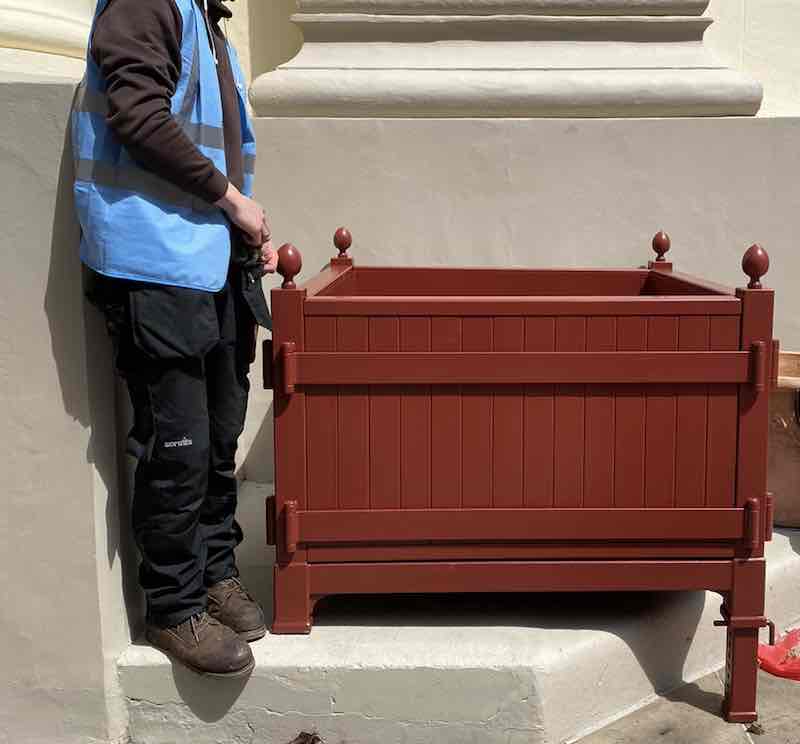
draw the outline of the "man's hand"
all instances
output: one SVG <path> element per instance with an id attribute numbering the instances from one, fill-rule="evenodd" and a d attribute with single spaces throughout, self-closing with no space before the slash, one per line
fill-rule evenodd
<path id="1" fill-rule="evenodd" d="M 266 273 L 273 273 L 276 271 L 278 262 L 278 253 L 273 248 L 272 238 L 270 237 L 261 248 L 262 262 L 263 267 Z"/>
<path id="2" fill-rule="evenodd" d="M 270 234 L 263 207 L 257 202 L 243 195 L 233 184 L 229 184 L 226 194 L 215 204 L 225 212 L 232 223 L 239 227 L 248 243 L 254 246 L 263 246 Z"/>

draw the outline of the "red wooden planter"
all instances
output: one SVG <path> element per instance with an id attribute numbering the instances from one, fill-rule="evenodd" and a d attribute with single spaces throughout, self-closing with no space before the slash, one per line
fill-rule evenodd
<path id="1" fill-rule="evenodd" d="M 273 633 L 308 633 L 316 600 L 326 595 L 346 593 L 716 590 L 722 594 L 728 647 L 725 714 L 731 722 L 755 720 L 757 630 L 764 625 L 764 541 L 771 537 L 771 501 L 765 490 L 769 389 L 776 374 L 776 344 L 772 339 L 773 294 L 758 283 L 768 267 L 768 255 L 756 245 L 747 252 L 742 266 L 751 279 L 748 289 L 732 290 L 677 273 L 664 259 L 670 240 L 661 232 L 653 242 L 659 258 L 641 270 L 549 269 L 356 268 L 347 254 L 351 234 L 341 228 L 334 239 L 340 254 L 320 274 L 298 289 L 292 280 L 302 267 L 299 252 L 288 244 L 279 251 L 283 288 L 273 291 L 274 337 L 265 347 L 265 383 L 275 390 L 276 494 L 268 503 L 269 541 L 277 546 Z"/>

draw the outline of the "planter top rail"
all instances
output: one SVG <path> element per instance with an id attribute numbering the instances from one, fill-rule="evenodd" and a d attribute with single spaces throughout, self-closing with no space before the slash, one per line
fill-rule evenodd
<path id="1" fill-rule="evenodd" d="M 278 270 L 283 278 L 282 289 L 302 292 L 304 315 L 410 315 L 443 316 L 478 315 L 607 315 L 699 315 L 720 316 L 741 314 L 741 291 L 675 271 L 665 257 L 671 246 L 670 237 L 664 232 L 657 233 L 652 243 L 657 259 L 638 269 L 547 268 L 543 269 L 464 267 L 355 267 L 349 252 L 353 238 L 347 228 L 338 228 L 333 240 L 338 253 L 321 273 L 298 287 L 294 281 L 302 267 L 302 255 L 292 244 L 285 244 L 279 250 Z M 769 257 L 762 247 L 754 245 L 745 254 L 741 265 L 749 278 L 748 289 L 762 289 L 760 279 L 769 269 Z"/>

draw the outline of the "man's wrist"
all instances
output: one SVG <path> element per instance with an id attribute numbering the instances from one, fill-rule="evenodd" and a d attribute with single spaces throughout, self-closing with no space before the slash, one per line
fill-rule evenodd
<path id="1" fill-rule="evenodd" d="M 232 206 L 235 201 L 235 195 L 231 192 L 237 190 L 223 173 L 217 172 L 209 186 L 209 191 L 213 194 L 213 198 L 209 200 L 214 206 L 226 211 Z"/>
<path id="2" fill-rule="evenodd" d="M 227 213 L 229 213 L 235 209 L 240 193 L 233 184 L 228 183 L 224 193 L 214 204 Z"/>

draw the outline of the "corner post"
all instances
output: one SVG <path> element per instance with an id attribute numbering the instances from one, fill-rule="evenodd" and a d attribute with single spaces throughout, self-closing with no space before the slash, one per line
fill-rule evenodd
<path id="1" fill-rule="evenodd" d="M 732 587 L 724 597 L 723 614 L 727 622 L 727 641 L 724 715 L 729 722 L 747 723 L 756 719 L 758 629 L 765 624 L 764 615 L 765 578 L 764 543 L 768 532 L 766 515 L 769 511 L 766 491 L 767 477 L 767 447 L 769 412 L 769 386 L 747 383 L 739 386 L 739 417 L 735 506 L 746 509 L 751 534 L 736 547 L 736 555 L 732 562 Z M 771 345 L 774 295 L 772 291 L 763 289 L 760 280 L 769 268 L 769 256 L 760 246 L 752 246 L 745 254 L 741 267 L 750 279 L 747 288 L 738 288 L 735 293 L 742 303 L 739 349 L 749 352 L 758 344 Z"/>
<path id="2" fill-rule="evenodd" d="M 769 417 L 769 386 L 764 381 L 771 379 L 772 354 L 762 353 L 753 353 L 753 349 L 760 350 L 772 349 L 774 292 L 762 287 L 761 279 L 769 268 L 769 256 L 760 246 L 754 245 L 745 254 L 742 264 L 744 271 L 751 278 L 747 288 L 737 288 L 736 293 L 742 304 L 739 348 L 751 354 L 755 368 L 752 376 L 756 384 L 744 384 L 739 387 L 739 426 L 737 452 L 736 506 L 742 508 L 752 499 L 758 499 L 761 514 L 766 513 L 767 467 L 767 448 Z M 752 554 L 752 558 L 763 555 L 763 540 Z"/>
<path id="3" fill-rule="evenodd" d="M 285 515 L 287 502 L 295 502 L 297 511 L 305 511 L 307 502 L 306 481 L 306 465 L 305 394 L 300 390 L 291 395 L 286 393 L 280 356 L 285 344 L 293 344 L 297 351 L 304 350 L 304 305 L 306 290 L 297 288 L 294 279 L 303 267 L 301 253 L 289 243 L 279 249 L 278 273 L 284 278 L 281 288 L 272 290 L 273 337 L 271 346 L 274 383 L 275 473 L 275 493 L 272 520 L 273 536 L 277 544 L 274 577 L 273 633 L 309 633 L 311 626 L 311 603 L 309 595 L 310 580 L 305 549 L 299 547 L 294 553 L 288 553 Z"/>

